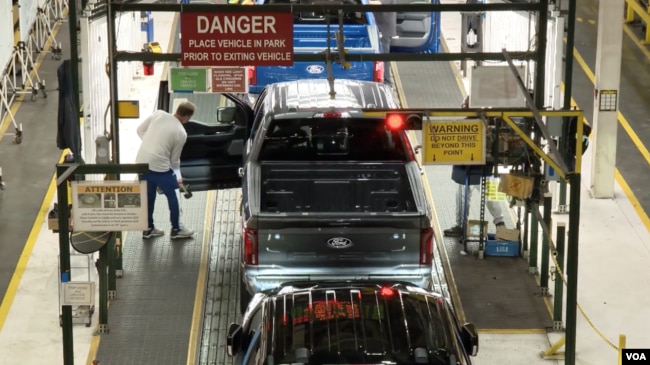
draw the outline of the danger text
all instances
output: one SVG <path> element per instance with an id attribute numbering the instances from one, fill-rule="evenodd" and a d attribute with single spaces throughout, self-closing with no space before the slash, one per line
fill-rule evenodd
<path id="1" fill-rule="evenodd" d="M 197 34 L 211 34 L 215 33 L 224 34 L 277 34 L 275 26 L 276 20 L 275 16 L 263 15 L 241 15 L 233 16 L 225 15 L 208 17 L 204 15 L 196 16 Z"/>

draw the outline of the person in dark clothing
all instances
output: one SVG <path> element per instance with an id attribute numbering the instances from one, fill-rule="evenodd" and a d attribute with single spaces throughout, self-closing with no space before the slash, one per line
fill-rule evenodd
<path id="1" fill-rule="evenodd" d="M 390 53 L 391 40 L 397 36 L 397 12 L 373 12 L 381 37 L 382 53 Z M 390 72 L 390 62 L 386 61 L 384 65 L 384 82 L 392 85 L 392 80 Z M 395 0 L 369 0 L 369 4 L 374 5 L 394 5 L 396 4 Z"/>

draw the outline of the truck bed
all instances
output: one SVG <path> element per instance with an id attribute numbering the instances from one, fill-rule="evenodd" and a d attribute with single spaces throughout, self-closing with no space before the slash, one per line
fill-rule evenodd
<path id="1" fill-rule="evenodd" d="M 375 213 L 412 213 L 418 211 L 413 197 L 404 163 L 369 163 L 365 164 L 353 163 L 311 163 L 262 163 L 261 168 L 261 201 L 260 207 L 262 213 L 293 213 L 302 212 L 325 213 L 352 213 L 356 212 Z"/>

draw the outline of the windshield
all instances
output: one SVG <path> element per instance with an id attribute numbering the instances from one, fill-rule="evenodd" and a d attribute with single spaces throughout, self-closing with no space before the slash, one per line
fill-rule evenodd
<path id="1" fill-rule="evenodd" d="M 438 299 L 424 295 L 398 294 L 388 297 L 380 295 L 362 295 L 358 293 L 337 293 L 331 291 L 325 295 L 307 295 L 288 297 L 285 302 L 277 301 L 270 304 L 272 314 L 266 322 L 273 334 L 267 347 L 267 364 L 272 365 L 301 363 L 314 365 L 335 364 L 448 364 L 457 356 L 451 345 L 450 333 L 445 329 L 450 327 L 445 307 Z"/>
<path id="2" fill-rule="evenodd" d="M 272 121 L 264 138 L 259 157 L 259 161 L 408 161 L 413 158 L 408 152 L 410 147 L 405 135 L 401 130 L 395 131 L 387 129 L 383 119 L 345 118 L 306 118 L 302 119 L 285 119 Z"/>

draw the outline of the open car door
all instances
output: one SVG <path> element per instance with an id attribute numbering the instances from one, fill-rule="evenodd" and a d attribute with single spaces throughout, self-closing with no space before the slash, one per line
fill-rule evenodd
<path id="1" fill-rule="evenodd" d="M 181 172 L 183 181 L 193 191 L 202 191 L 216 189 L 241 187 L 241 178 L 238 171 L 242 165 L 243 158 L 242 154 L 249 132 L 253 117 L 253 112 L 246 102 L 231 94 L 173 93 L 169 95 L 168 109 L 171 114 L 179 103 L 186 100 L 192 102 L 197 106 L 196 111 L 191 120 L 183 125 L 187 133 L 187 140 L 181 155 Z"/>
<path id="2" fill-rule="evenodd" d="M 438 53 L 440 50 L 440 13 L 428 12 L 397 12 L 397 37 L 391 40 L 391 53 Z M 438 4 L 440 0 L 395 0 L 397 4 L 418 4 L 427 3 Z"/>

